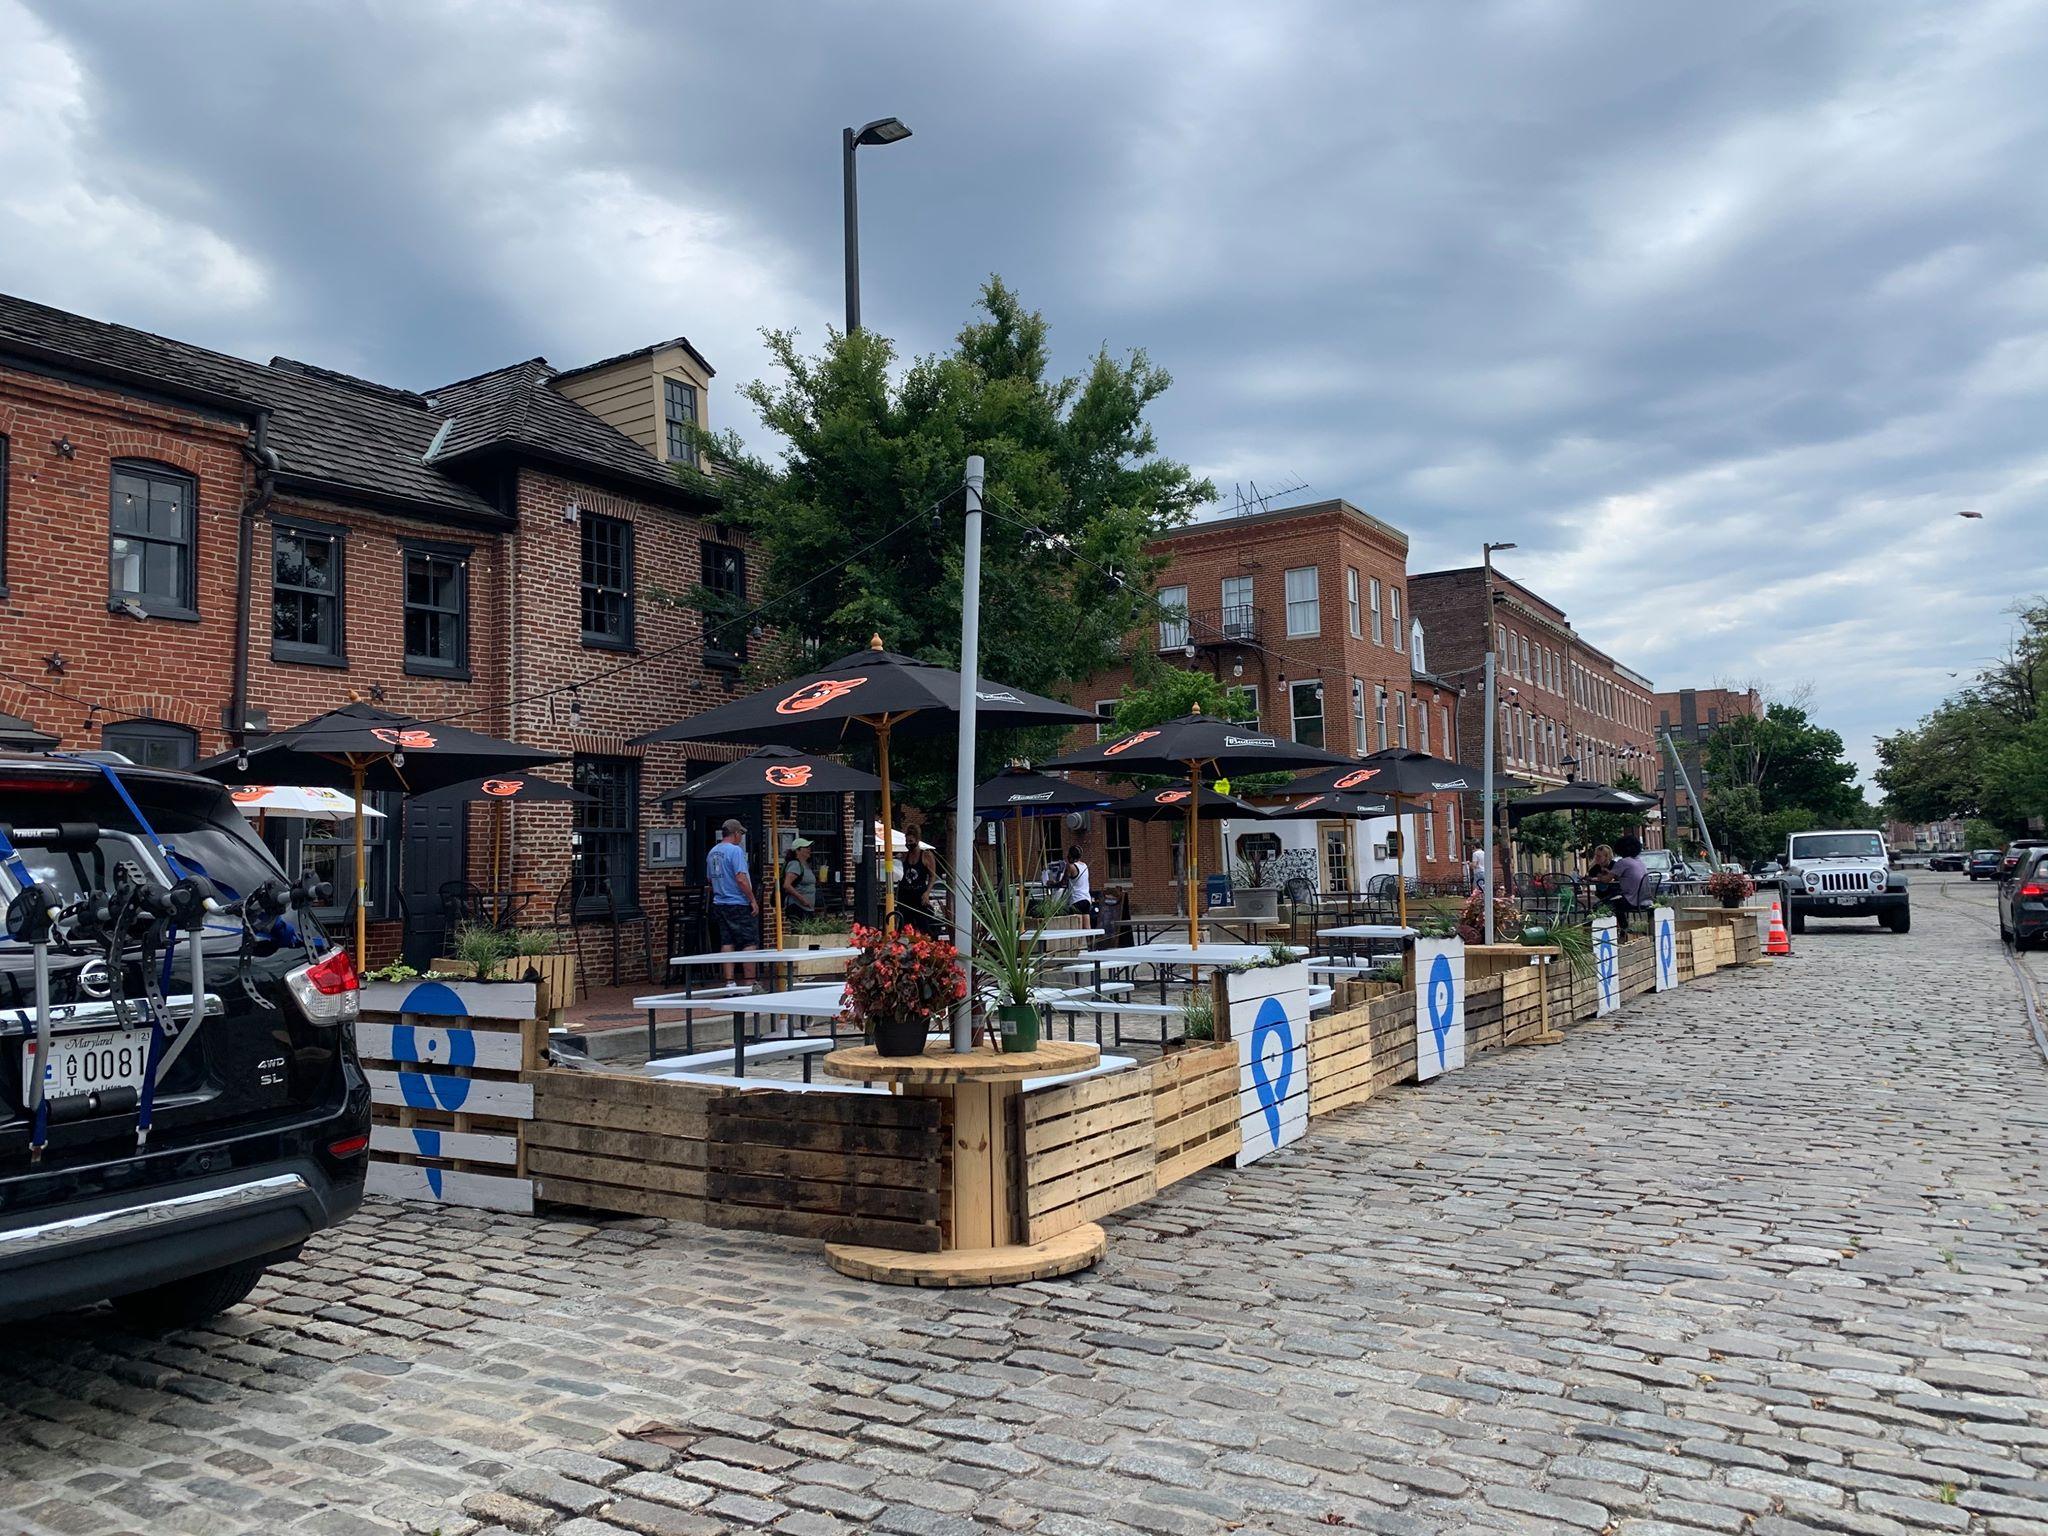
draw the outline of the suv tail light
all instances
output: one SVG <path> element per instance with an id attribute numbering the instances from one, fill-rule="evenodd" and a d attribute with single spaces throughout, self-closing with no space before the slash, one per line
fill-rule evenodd
<path id="1" fill-rule="evenodd" d="M 359 979 L 353 963 L 345 949 L 336 946 L 316 961 L 288 972 L 285 979 L 294 1001 L 309 1021 L 320 1025 L 337 1026 L 356 1021 L 359 1010 Z"/>
<path id="2" fill-rule="evenodd" d="M 2021 898 L 2048 898 L 2048 884 L 2036 882 L 2029 882 L 2019 887 L 2018 894 Z"/>

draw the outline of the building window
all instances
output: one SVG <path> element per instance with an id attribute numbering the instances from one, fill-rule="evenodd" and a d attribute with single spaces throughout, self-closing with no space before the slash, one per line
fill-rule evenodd
<path id="1" fill-rule="evenodd" d="M 689 432 L 697 426 L 697 389 L 692 383 L 668 377 L 664 382 L 664 402 L 668 460 L 695 465 L 696 459 Z"/>
<path id="2" fill-rule="evenodd" d="M 1325 890 L 1334 893 L 1344 893 L 1350 891 L 1350 837 L 1346 825 L 1319 824 L 1324 864 L 1323 876 Z"/>
<path id="3" fill-rule="evenodd" d="M 1313 567 L 1289 569 L 1284 574 L 1287 634 L 1291 637 L 1312 637 L 1320 634 L 1319 568 Z"/>
<path id="4" fill-rule="evenodd" d="M 7 552 L 7 503 L 9 462 L 8 457 L 9 439 L 4 435 L 0 435 L 0 590 L 4 590 L 7 582 L 6 556 Z"/>
<path id="5" fill-rule="evenodd" d="M 1114 815 L 1103 818 L 1105 859 L 1104 880 L 1109 881 L 1130 881 L 1133 877 L 1131 823 L 1129 817 Z"/>
<path id="6" fill-rule="evenodd" d="M 1441 729 L 1441 739 L 1445 753 L 1455 753 L 1458 748 L 1452 730 L 1450 709 L 1448 705 L 1440 705 L 1439 710 Z"/>
<path id="7" fill-rule="evenodd" d="M 1231 688 L 1227 707 L 1230 711 L 1228 718 L 1234 723 L 1256 730 L 1260 727 L 1259 691 L 1257 685 L 1236 684 Z"/>
<path id="8" fill-rule="evenodd" d="M 1369 604 L 1371 620 L 1371 641 L 1376 645 L 1384 645 L 1382 611 L 1382 585 L 1377 577 L 1369 579 Z"/>
<path id="9" fill-rule="evenodd" d="M 1159 647 L 1162 651 L 1183 649 L 1188 643 L 1188 588 L 1182 585 L 1160 588 L 1156 596 L 1161 616 L 1158 624 Z"/>
<path id="10" fill-rule="evenodd" d="M 1406 636 L 1402 613 L 1402 591 L 1396 587 L 1390 587 L 1388 592 L 1389 606 L 1389 619 L 1392 632 L 1394 649 L 1399 653 L 1405 649 Z"/>
<path id="11" fill-rule="evenodd" d="M 273 531 L 273 655 L 276 660 L 346 666 L 342 601 L 344 585 L 343 543 L 341 531 L 316 524 L 277 523 Z"/>
<path id="12" fill-rule="evenodd" d="M 196 523 L 196 486 L 192 478 L 166 466 L 117 461 L 112 468 L 110 516 L 110 604 L 137 604 L 149 615 L 197 618 L 194 582 Z"/>
<path id="13" fill-rule="evenodd" d="M 1224 577 L 1220 583 L 1221 600 L 1220 627 L 1224 637 L 1234 639 L 1251 639 L 1256 637 L 1257 629 L 1254 580 L 1250 575 Z"/>
<path id="14" fill-rule="evenodd" d="M 1388 723 L 1388 690 L 1382 685 L 1375 685 L 1375 733 L 1378 749 L 1383 750 L 1389 746 Z"/>
<path id="15" fill-rule="evenodd" d="M 1314 679 L 1289 683 L 1289 693 L 1294 741 L 1307 745 L 1322 746 L 1324 738 L 1322 684 Z"/>
<path id="16" fill-rule="evenodd" d="M 404 550 L 404 666 L 408 674 L 469 678 L 467 642 L 467 552 L 431 546 L 414 546 Z"/>
<path id="17" fill-rule="evenodd" d="M 1363 757 L 1369 750 L 1367 732 L 1367 720 L 1364 685 L 1363 680 L 1353 676 L 1351 680 L 1351 704 L 1353 720 L 1353 740 L 1355 753 Z"/>
<path id="18" fill-rule="evenodd" d="M 1514 756 L 1514 742 L 1512 732 L 1512 716 L 1510 706 L 1504 703 L 1499 706 L 1499 726 L 1498 730 L 1499 752 L 1504 759 L 1512 760 Z"/>
<path id="19" fill-rule="evenodd" d="M 580 839 L 576 848 L 576 901 L 579 912 L 608 912 L 613 900 L 621 910 L 638 909 L 640 762 L 630 758 L 579 755 L 573 759 L 573 787 L 593 798 L 575 805 L 574 829 Z"/>
<path id="20" fill-rule="evenodd" d="M 1433 804 L 1425 808 L 1424 821 L 1424 851 L 1426 859 L 1433 861 L 1437 858 L 1436 843 L 1435 811 Z"/>
<path id="21" fill-rule="evenodd" d="M 1362 622 L 1359 572 L 1356 568 L 1346 567 L 1346 594 L 1348 630 L 1352 638 L 1362 638 Z"/>
<path id="22" fill-rule="evenodd" d="M 581 636 L 583 645 L 614 649 L 631 649 L 634 633 L 634 526 L 627 521 L 586 513 L 581 516 L 581 566 L 580 570 Z"/>
<path id="23" fill-rule="evenodd" d="M 101 745 L 107 750 L 121 753 L 140 766 L 178 770 L 190 769 L 196 761 L 197 735 L 193 730 L 173 724 L 150 720 L 129 720 L 108 724 L 101 729 Z"/>
<path id="24" fill-rule="evenodd" d="M 1424 629 L 1419 619 L 1413 619 L 1410 626 L 1411 658 L 1412 669 L 1418 673 L 1428 672 L 1426 655 Z"/>
<path id="25" fill-rule="evenodd" d="M 1418 747 L 1422 752 L 1427 753 L 1431 751 L 1431 739 L 1428 703 L 1418 697 L 1416 703 L 1417 721 L 1419 729 Z"/>
<path id="26" fill-rule="evenodd" d="M 746 603 L 746 568 L 744 551 L 733 545 L 704 541 L 699 545 L 704 584 L 710 599 L 706 606 L 704 643 L 708 653 L 715 659 L 746 660 L 748 647 L 747 624 L 743 617 Z"/>
<path id="27" fill-rule="evenodd" d="M 1521 675 L 1525 681 L 1533 680 L 1530 650 L 1528 642 L 1525 637 L 1518 640 L 1521 663 Z"/>
<path id="28" fill-rule="evenodd" d="M 1099 742 L 1115 734 L 1114 719 L 1121 699 L 1113 699 L 1095 701 L 1093 709 L 1096 720 L 1096 734 L 1095 739 Z"/>
<path id="29" fill-rule="evenodd" d="M 1409 731 L 1407 709 L 1407 697 L 1404 692 L 1397 690 L 1394 695 L 1394 701 L 1398 735 L 1397 743 L 1400 748 L 1405 749 L 1409 746 Z"/>

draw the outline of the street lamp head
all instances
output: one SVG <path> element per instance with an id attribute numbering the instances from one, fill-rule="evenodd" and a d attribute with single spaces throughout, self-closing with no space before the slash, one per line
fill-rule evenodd
<path id="1" fill-rule="evenodd" d="M 912 130 L 898 118 L 892 116 L 870 122 L 855 132 L 854 143 L 858 146 L 875 146 L 891 144 L 906 139 L 912 135 Z"/>
<path id="2" fill-rule="evenodd" d="M 1504 542 L 1492 542 L 1485 545 L 1486 550 L 1490 553 L 1505 550 L 1510 550 L 1519 548 L 1517 543 L 1510 541 Z"/>

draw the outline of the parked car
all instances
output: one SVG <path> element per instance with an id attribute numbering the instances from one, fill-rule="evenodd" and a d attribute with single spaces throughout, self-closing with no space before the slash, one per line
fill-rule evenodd
<path id="1" fill-rule="evenodd" d="M 1965 866 L 1967 874 L 1972 881 L 1997 878 L 2003 856 L 2001 849 L 1980 849 L 1970 852 Z"/>
<path id="2" fill-rule="evenodd" d="M 1752 877 L 1760 882 L 1775 882 L 1782 872 L 1782 863 L 1776 858 L 1770 858 L 1758 862 L 1751 872 Z"/>
<path id="3" fill-rule="evenodd" d="M 2015 873 L 2024 851 L 2048 846 L 2048 840 L 2029 838 L 2021 838 L 2010 841 L 2000 862 L 1998 876 L 2001 880 L 2010 879 Z"/>
<path id="4" fill-rule="evenodd" d="M 0 1318 L 19 1318 L 109 1298 L 130 1323 L 150 1328 L 186 1325 L 240 1302 L 268 1266 L 293 1255 L 311 1235 L 348 1217 L 361 1202 L 366 1168 L 371 1094 L 353 1053 L 358 978 L 346 954 L 322 936 L 311 909 L 332 892 L 309 879 L 291 887 L 221 786 L 190 775 L 134 767 L 113 753 L 96 762 L 0 753 L 0 894 L 8 905 L 0 962 Z"/>
<path id="5" fill-rule="evenodd" d="M 1873 829 L 1805 831 L 1789 835 L 1780 882 L 1786 924 L 1793 934 L 1803 933 L 1808 918 L 1876 918 L 1888 930 L 1902 935 L 1910 930 L 1910 900 L 1905 872 L 1892 868 L 1882 834 Z"/>
<path id="6" fill-rule="evenodd" d="M 2048 847 L 2036 846 L 2025 850 L 2012 878 L 2001 883 L 1998 896 L 2000 935 L 2018 949 L 2025 949 L 2048 937 Z"/>
<path id="7" fill-rule="evenodd" d="M 1966 857 L 1961 851 L 1941 851 L 1928 856 L 1927 866 L 1931 871 L 1946 872 L 1960 872 L 1965 868 Z"/>

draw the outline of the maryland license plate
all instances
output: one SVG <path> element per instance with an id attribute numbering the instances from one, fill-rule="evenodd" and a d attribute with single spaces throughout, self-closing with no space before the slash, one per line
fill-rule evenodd
<path id="1" fill-rule="evenodd" d="M 150 1034 L 147 1029 L 126 1029 L 59 1036 L 51 1039 L 49 1059 L 44 1065 L 44 1091 L 47 1096 L 58 1097 L 126 1087 L 141 1090 L 147 1068 Z M 23 1083 L 29 1082 L 36 1065 L 37 1041 L 31 1037 L 23 1045 Z"/>

